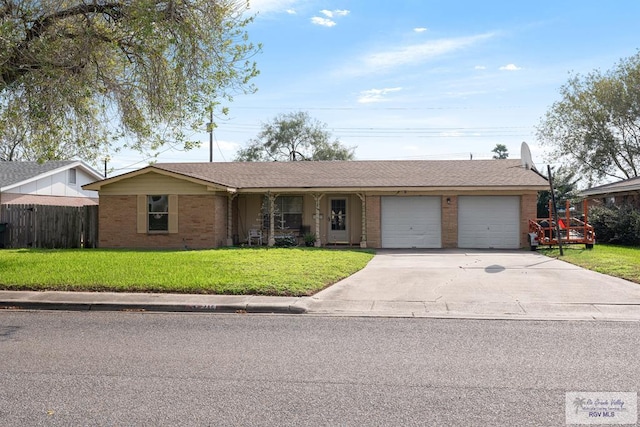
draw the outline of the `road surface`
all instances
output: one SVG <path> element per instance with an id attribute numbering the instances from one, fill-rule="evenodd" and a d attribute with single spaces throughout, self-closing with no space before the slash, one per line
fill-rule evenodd
<path id="1" fill-rule="evenodd" d="M 0 425 L 267 425 L 387 425 L 514 426 L 565 425 L 565 393 L 572 391 L 606 391 L 637 392 L 640 387 L 640 364 L 637 357 L 640 332 L 637 323 L 613 322 L 549 322 L 431 319 L 353 318 L 278 315 L 162 314 L 130 312 L 37 312 L 5 310 L 0 311 Z"/>

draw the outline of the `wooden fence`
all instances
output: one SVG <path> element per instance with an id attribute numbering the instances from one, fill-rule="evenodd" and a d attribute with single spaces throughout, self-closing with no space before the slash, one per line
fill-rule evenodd
<path id="1" fill-rule="evenodd" d="M 98 241 L 98 205 L 80 207 L 37 205 L 8 205 L 0 205 L 0 248 L 96 248 Z"/>

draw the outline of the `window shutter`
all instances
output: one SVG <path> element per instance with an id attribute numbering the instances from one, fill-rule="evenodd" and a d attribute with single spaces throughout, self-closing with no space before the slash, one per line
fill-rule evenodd
<path id="1" fill-rule="evenodd" d="M 168 228 L 168 233 L 178 233 L 178 195 L 169 195 L 168 198 L 169 209 Z"/>
<path id="2" fill-rule="evenodd" d="M 147 233 L 147 195 L 137 195 L 137 233 Z"/>

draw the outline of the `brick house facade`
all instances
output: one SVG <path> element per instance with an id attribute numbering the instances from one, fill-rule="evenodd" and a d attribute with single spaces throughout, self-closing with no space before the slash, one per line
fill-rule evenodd
<path id="1" fill-rule="evenodd" d="M 521 166 L 518 160 L 477 160 L 473 161 L 411 161 L 248 163 L 189 163 L 157 164 L 133 172 L 85 185 L 85 189 L 98 191 L 100 195 L 100 247 L 124 248 L 211 248 L 247 242 L 250 229 L 259 230 L 264 244 L 273 245 L 279 238 L 292 237 L 301 243 L 304 234 L 314 233 L 316 246 L 333 245 L 351 245 L 374 248 L 391 247 L 455 248 L 460 247 L 484 247 L 513 248 L 527 246 L 528 219 L 536 217 L 537 192 L 547 188 L 547 181 L 536 173 Z"/>

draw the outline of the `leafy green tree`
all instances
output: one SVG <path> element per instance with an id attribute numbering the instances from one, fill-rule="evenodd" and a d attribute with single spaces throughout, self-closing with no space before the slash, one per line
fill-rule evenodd
<path id="1" fill-rule="evenodd" d="M 288 161 L 311 160 L 354 160 L 354 148 L 348 148 L 344 146 L 337 140 L 332 141 L 330 133 L 326 129 L 326 124 L 312 118 L 304 111 L 278 115 L 272 122 L 263 124 L 262 129 L 256 138 L 250 140 L 246 147 L 239 150 L 236 157 L 236 161 Z"/>
<path id="2" fill-rule="evenodd" d="M 246 28 L 253 19 L 243 16 L 248 2 L 235 0 L 138 0 L 134 1 L 30 0 L 5 0 L 0 4 L 0 152 L 8 160 L 23 158 L 42 160 L 76 157 L 89 161 L 117 147 L 126 147 L 142 150 L 156 150 L 164 144 L 193 146 L 187 135 L 189 129 L 202 129 L 208 108 L 224 115 L 226 108 L 222 104 L 231 101 L 234 94 L 256 90 L 249 81 L 259 73 L 251 58 L 261 47 L 248 41 Z"/>
<path id="3" fill-rule="evenodd" d="M 509 155 L 507 148 L 504 144 L 496 144 L 496 145 L 492 151 L 494 153 L 493 159 L 507 159 Z"/>
<path id="4" fill-rule="evenodd" d="M 567 165 L 590 181 L 606 177 L 624 179 L 638 176 L 640 166 L 640 52 L 634 56 L 622 60 L 611 70 L 605 73 L 595 71 L 585 76 L 575 75 L 560 89 L 561 100 L 554 103 L 546 114 L 537 128 L 537 135 L 542 144 L 551 149 L 550 160 Z"/>
<path id="5" fill-rule="evenodd" d="M 552 170 L 553 177 L 553 181 L 558 209 L 564 208 L 566 201 L 573 201 L 577 196 L 578 190 L 577 186 L 580 178 L 576 176 L 576 172 L 568 168 L 561 166 L 555 171 Z M 538 192 L 537 209 L 537 214 L 538 218 L 549 218 L 549 202 L 551 198 L 550 190 L 546 190 Z"/>

